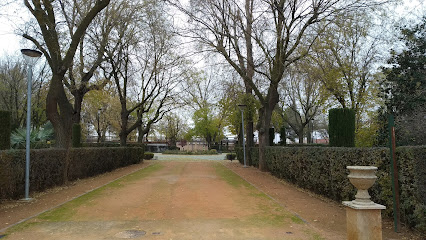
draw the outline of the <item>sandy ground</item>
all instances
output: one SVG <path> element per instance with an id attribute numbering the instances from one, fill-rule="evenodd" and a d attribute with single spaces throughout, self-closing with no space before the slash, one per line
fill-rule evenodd
<path id="1" fill-rule="evenodd" d="M 48 221 L 34 218 L 28 222 L 34 225 L 7 236 L 7 239 L 121 239 L 125 238 L 144 239 L 309 239 L 346 239 L 345 210 L 340 204 L 314 195 L 275 178 L 254 168 L 244 168 L 236 161 L 223 161 L 224 155 L 210 156 L 180 156 L 156 154 L 157 159 L 117 170 L 97 177 L 78 181 L 67 186 L 34 195 L 35 200 L 29 203 L 11 202 L 0 203 L 0 238 L 9 226 L 58 205 L 123 176 L 157 163 L 164 165 L 162 169 L 139 181 L 127 182 L 121 186 L 111 189 L 73 210 L 73 214 L 67 219 L 59 221 Z M 214 165 L 218 161 L 257 188 L 253 190 L 240 187 L 238 191 L 216 174 Z M 426 239 L 404 228 L 401 233 L 393 233 L 392 222 L 387 219 L 383 219 L 383 239 Z M 302 224 L 288 220 L 294 213 L 303 220 Z M 271 197 L 266 203 L 258 197 L 263 192 Z"/>
<path id="2" fill-rule="evenodd" d="M 319 234 L 309 226 L 255 188 L 248 184 L 220 163 L 211 161 L 207 162 L 158 161 L 151 166 L 159 168 L 142 177 L 136 177 L 139 173 L 128 179 L 124 179 L 87 197 L 82 201 L 73 201 L 61 207 L 30 220 L 23 227 L 11 230 L 5 239 L 117 239 L 124 238 L 147 239 L 284 239 L 321 239 Z M 142 235 L 134 237 L 134 233 Z"/>

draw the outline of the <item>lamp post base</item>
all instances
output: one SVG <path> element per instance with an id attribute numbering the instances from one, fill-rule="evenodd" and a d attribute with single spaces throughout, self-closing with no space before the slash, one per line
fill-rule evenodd
<path id="1" fill-rule="evenodd" d="M 17 201 L 19 202 L 30 202 L 34 200 L 34 198 L 23 198 L 19 200 Z"/>

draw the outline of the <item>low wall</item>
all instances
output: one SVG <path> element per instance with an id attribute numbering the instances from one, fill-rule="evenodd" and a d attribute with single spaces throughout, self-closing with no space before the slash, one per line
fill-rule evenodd
<path id="1" fill-rule="evenodd" d="M 114 147 L 102 148 L 99 147 L 95 148 L 73 148 L 68 150 L 51 148 L 49 149 L 38 149 L 30 151 L 30 192 L 42 191 L 55 186 L 59 186 L 65 183 L 67 178 L 68 181 L 94 176 L 99 174 L 114 170 L 114 169 L 141 162 L 143 159 L 144 152 L 143 148 L 131 147 Z M 0 151 L 0 200 L 5 199 L 18 199 L 24 197 L 25 185 L 25 150 L 9 150 L 5 151 Z M 66 159 L 70 159 L 67 173 L 66 175 Z"/>
<path id="2" fill-rule="evenodd" d="M 373 201 L 387 206 L 384 215 L 391 216 L 393 213 L 389 150 L 388 148 L 359 148 L 305 147 L 267 147 L 265 151 L 268 168 L 272 175 L 290 182 L 296 185 L 337 201 L 348 200 L 353 200 L 356 193 L 354 188 L 350 183 L 347 177 L 349 173 L 345 166 L 356 165 L 369 165 L 378 167 L 377 175 L 378 179 L 374 185 L 369 191 Z M 401 220 L 408 225 L 426 233 L 426 145 L 416 147 L 400 147 L 396 150 L 399 174 Z M 248 154 L 251 154 L 254 166 L 258 166 L 258 148 L 251 148 Z M 237 158 L 242 162 L 242 148 L 237 150 Z"/>

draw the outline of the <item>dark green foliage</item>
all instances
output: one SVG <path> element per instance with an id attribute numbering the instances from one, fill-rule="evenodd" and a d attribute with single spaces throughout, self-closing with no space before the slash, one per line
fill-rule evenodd
<path id="1" fill-rule="evenodd" d="M 403 27 L 399 29 L 401 34 L 401 41 L 406 45 L 402 52 L 391 51 L 391 58 L 387 61 L 391 67 L 382 69 L 387 78 L 381 84 L 381 97 L 385 100 L 386 110 L 382 115 L 386 116 L 393 113 L 395 117 L 395 128 L 397 145 L 401 146 L 426 145 L 426 131 L 423 130 L 426 128 L 426 64 L 426 14 L 418 25 L 409 28 Z M 385 136 L 387 128 L 381 128 L 381 135 Z"/>
<path id="2" fill-rule="evenodd" d="M 81 141 L 81 125 L 76 123 L 74 123 L 72 127 L 72 147 L 74 148 L 78 148 L 82 146 Z"/>
<path id="3" fill-rule="evenodd" d="M 226 155 L 226 159 L 228 160 L 232 160 L 231 161 L 235 159 L 236 157 L 236 153 L 227 153 Z"/>
<path id="4" fill-rule="evenodd" d="M 48 148 L 51 144 L 46 143 L 53 138 L 53 134 L 54 136 L 53 128 L 50 129 L 31 129 L 30 136 L 30 147 L 33 149 Z M 14 149 L 25 149 L 26 147 L 26 129 L 24 128 L 19 128 L 14 130 L 11 136 L 11 144 Z"/>
<path id="5" fill-rule="evenodd" d="M 275 132 L 274 128 L 269 128 L 269 146 L 273 146 L 274 144 L 273 139 L 274 141 L 275 136 Z"/>
<path id="6" fill-rule="evenodd" d="M 84 142 L 86 143 L 82 143 L 82 147 L 120 147 L 120 143 L 116 142 L 99 142 L 101 143 L 93 142 Z M 142 143 L 132 142 L 127 142 L 126 147 L 138 147 L 143 148 L 146 146 Z"/>
<path id="7" fill-rule="evenodd" d="M 280 132 L 280 143 L 278 143 L 282 146 L 283 146 L 287 145 L 286 140 L 286 129 L 283 125 L 283 127 L 281 127 Z"/>
<path id="8" fill-rule="evenodd" d="M 426 15 L 422 17 L 422 22 L 412 28 L 400 28 L 401 38 L 407 48 L 398 54 L 394 50 L 390 51 L 392 55 L 388 62 L 393 67 L 382 69 L 386 75 L 386 81 L 381 85 L 385 86 L 382 90 L 387 107 L 391 110 L 395 107 L 395 111 L 401 113 L 409 113 L 415 111 L 419 108 L 423 108 L 426 103 L 426 94 L 424 94 L 426 90 Z"/>
<path id="9" fill-rule="evenodd" d="M 377 181 L 369 191 L 373 201 L 387 206 L 384 214 L 392 217 L 392 197 L 389 152 L 388 148 L 341 148 L 331 147 L 327 148 L 321 147 L 266 147 L 266 153 L 267 165 L 272 175 L 286 180 L 306 189 L 338 201 L 354 199 L 355 189 L 350 183 L 347 177 L 348 173 L 346 166 L 357 165 L 369 165 L 378 167 Z M 426 154 L 426 145 L 416 147 L 400 147 L 396 149 L 399 173 L 401 216 L 402 221 L 408 225 L 426 233 L 426 162 L 424 158 Z M 249 153 L 253 159 L 254 165 L 258 164 L 258 149 L 253 147 Z M 239 158 L 243 152 L 239 147 L 236 151 Z"/>
<path id="10" fill-rule="evenodd" d="M 180 150 L 180 148 L 176 146 L 170 146 L 169 145 L 168 150 Z"/>
<path id="11" fill-rule="evenodd" d="M 252 166 L 258 167 L 258 160 L 259 152 L 258 154 L 258 149 L 257 147 L 255 148 L 251 148 L 250 151 L 247 147 L 246 149 L 246 153 L 247 155 L 250 154 L 252 161 Z M 236 154 L 236 158 L 238 159 L 241 164 L 244 164 L 244 160 L 243 149 L 242 147 L 236 147 L 235 150 Z"/>
<path id="12" fill-rule="evenodd" d="M 313 143 L 311 144 L 301 144 L 293 143 L 291 144 L 287 144 L 286 147 L 330 147 L 330 145 L 326 144 Z"/>
<path id="13" fill-rule="evenodd" d="M 120 147 L 120 143 L 116 142 L 101 142 L 99 143 L 95 142 L 91 143 L 93 142 L 88 143 L 90 142 L 84 142 L 86 143 L 82 143 L 82 147 Z M 132 144 L 128 143 L 127 142 L 127 147 L 128 147 Z"/>
<path id="14" fill-rule="evenodd" d="M 329 132 L 330 146 L 337 147 L 355 147 L 355 112 L 353 109 L 343 108 L 337 109 L 329 109 Z"/>
<path id="15" fill-rule="evenodd" d="M 153 158 L 154 157 L 154 153 L 150 152 L 145 152 L 144 154 L 144 158 L 145 160 L 149 160 Z"/>
<path id="16" fill-rule="evenodd" d="M 379 125 L 379 128 L 377 134 L 377 140 L 375 146 L 380 147 L 389 147 L 389 135 L 388 118 L 385 111 L 383 107 L 381 107 L 376 111 L 378 112 L 377 116 L 377 120 Z"/>
<path id="17" fill-rule="evenodd" d="M 120 147 L 118 148 L 83 148 L 69 149 L 69 153 L 70 163 L 68 171 L 68 180 L 71 181 L 96 175 L 114 170 L 114 169 L 141 162 L 144 154 L 143 148 L 126 148 Z M 56 186 L 62 185 L 65 181 L 64 176 L 65 166 L 65 162 L 67 151 L 66 149 L 60 149 L 53 148 L 45 149 L 31 150 L 30 189 L 31 192 L 40 191 Z M 7 151 L 0 151 L 0 199 L 18 199 L 22 197 L 24 193 L 25 161 L 25 150 L 11 150 Z"/>
<path id="18" fill-rule="evenodd" d="M 210 149 L 212 150 L 188 151 L 171 150 L 167 150 L 163 152 L 161 153 L 163 154 L 167 154 L 184 155 L 216 155 L 219 153 L 214 149 Z"/>
<path id="19" fill-rule="evenodd" d="M 0 111 L 0 150 L 9 149 L 10 149 L 10 145 L 11 127 L 11 113 L 8 111 Z"/>

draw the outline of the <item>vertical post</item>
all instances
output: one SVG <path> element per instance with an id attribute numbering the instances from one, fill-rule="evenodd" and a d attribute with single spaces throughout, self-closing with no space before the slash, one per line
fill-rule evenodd
<path id="1" fill-rule="evenodd" d="M 396 148 L 395 129 L 394 118 L 393 114 L 390 114 L 388 118 L 389 130 L 389 137 L 390 159 L 390 165 L 392 185 L 393 201 L 393 206 L 394 226 L 394 230 L 395 232 L 399 232 L 400 228 L 400 213 L 399 208 L 400 210 L 399 195 L 398 170 L 397 166 L 396 157 Z"/>
<path id="2" fill-rule="evenodd" d="M 27 82 L 28 80 L 27 87 L 27 109 L 26 130 L 26 161 L 25 182 L 25 199 L 23 200 L 29 200 L 29 181 L 30 161 L 30 146 L 31 118 L 31 99 L 32 79 L 32 66 L 28 64 L 28 73 Z"/>
<path id="3" fill-rule="evenodd" d="M 32 78 L 32 69 L 37 61 L 42 55 L 42 53 L 36 50 L 26 49 L 21 49 L 21 53 L 22 53 L 26 63 L 28 67 L 28 72 L 27 95 L 27 111 L 26 134 L 26 159 L 25 182 L 25 196 L 24 201 L 28 201 L 32 199 L 29 198 L 29 184 L 30 162 L 30 145 L 31 111 L 31 100 Z"/>
<path id="4" fill-rule="evenodd" d="M 242 116 L 242 132 L 243 148 L 244 163 L 244 167 L 247 167 L 246 162 L 246 154 L 245 145 L 244 130 L 244 120 L 243 113 L 244 115 L 244 110 L 241 110 Z"/>

